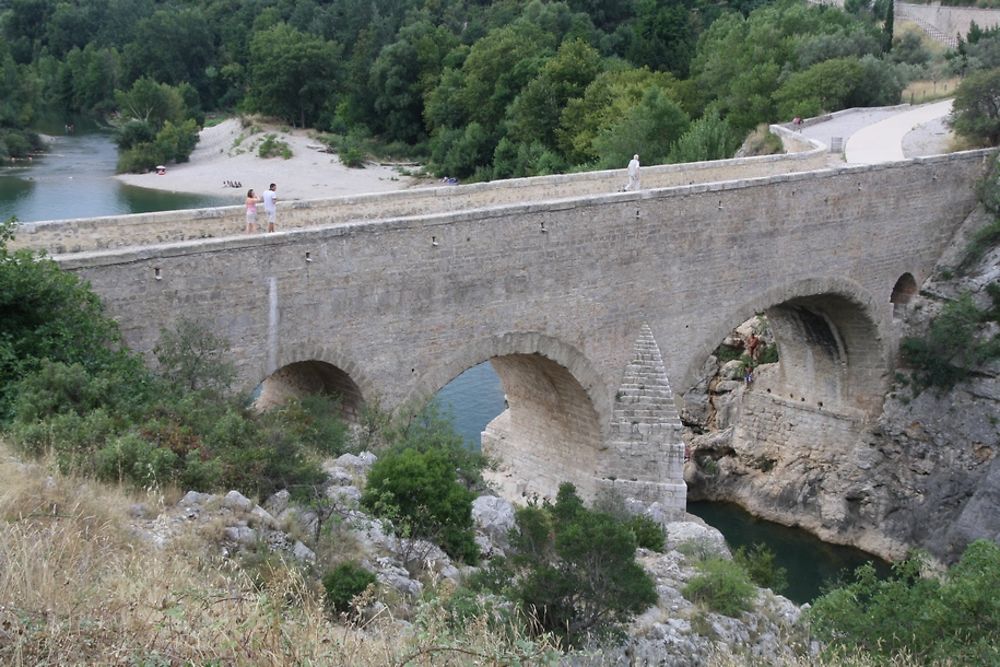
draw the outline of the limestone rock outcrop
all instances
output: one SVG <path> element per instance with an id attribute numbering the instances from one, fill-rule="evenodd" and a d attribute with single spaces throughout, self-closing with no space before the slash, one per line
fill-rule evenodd
<path id="1" fill-rule="evenodd" d="M 777 364 L 758 367 L 754 386 L 745 386 L 727 379 L 724 365 L 712 356 L 705 366 L 703 379 L 684 396 L 686 408 L 682 411 L 690 457 L 685 470 L 690 498 L 731 501 L 764 518 L 809 530 L 828 542 L 850 544 L 888 558 L 900 558 L 913 548 L 922 548 L 946 563 L 956 560 L 970 540 L 983 538 L 1000 541 L 1000 402 L 1000 363 L 995 361 L 977 366 L 967 379 L 944 391 L 933 388 L 917 391 L 901 358 L 896 359 L 897 371 L 879 414 L 854 421 L 828 415 L 821 406 L 783 406 L 795 410 L 796 420 L 783 420 L 766 388 L 769 375 L 781 372 Z M 994 249 L 967 275 L 927 281 L 909 303 L 897 307 L 896 322 L 900 337 L 923 335 L 943 304 L 969 291 L 981 310 L 991 306 L 985 288 L 1000 279 L 1000 249 Z M 826 419 L 825 443 L 798 436 L 797 429 L 810 420 Z M 978 334 L 983 340 L 997 335 L 996 326 L 984 325 Z M 954 265 L 955 253 L 942 259 Z"/>

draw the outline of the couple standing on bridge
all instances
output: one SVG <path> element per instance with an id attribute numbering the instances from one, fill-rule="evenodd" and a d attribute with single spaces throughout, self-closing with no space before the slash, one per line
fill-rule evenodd
<path id="1" fill-rule="evenodd" d="M 257 233 L 258 229 L 257 222 L 257 204 L 263 201 L 264 205 L 264 209 L 268 220 L 268 227 L 267 231 L 270 233 L 275 231 L 276 217 L 276 183 L 271 183 L 268 190 L 264 194 L 263 198 L 257 197 L 253 188 L 248 191 L 245 203 L 246 217 L 246 221 L 245 234 Z"/>

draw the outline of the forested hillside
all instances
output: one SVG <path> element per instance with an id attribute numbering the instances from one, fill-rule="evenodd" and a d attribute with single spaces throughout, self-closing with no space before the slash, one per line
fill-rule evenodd
<path id="1" fill-rule="evenodd" d="M 435 174 L 482 180 L 624 165 L 640 149 L 644 165 L 729 156 L 754 125 L 853 106 L 897 103 L 907 81 L 927 77 L 928 52 L 910 37 L 892 49 L 889 3 L 852 3 L 852 12 L 790 0 L 679 0 L 667 3 L 654 0 L 501 0 L 329 0 L 0 0 L 0 158 L 25 154 L 34 147 L 27 132 L 44 117 L 94 116 L 117 127 L 123 170 L 144 170 L 153 160 L 186 160 L 205 112 L 219 110 L 263 114 L 339 136 L 340 146 L 377 146 L 382 153 L 421 158 Z"/>

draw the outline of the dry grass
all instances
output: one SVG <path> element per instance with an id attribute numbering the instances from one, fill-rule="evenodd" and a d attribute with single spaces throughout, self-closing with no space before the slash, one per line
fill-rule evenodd
<path id="1" fill-rule="evenodd" d="M 216 552 L 195 531 L 159 550 L 131 534 L 127 510 L 137 497 L 116 488 L 51 473 L 45 466 L 24 466 L 9 460 L 0 444 L 0 665 L 170 665 L 193 664 L 257 665 L 359 665 L 538 664 L 555 659 L 552 645 L 496 632 L 484 618 L 470 624 L 460 636 L 450 630 L 440 604 L 425 604 L 418 612 L 419 623 L 401 627 L 385 610 L 361 626 L 335 623 L 326 613 L 321 589 L 302 573 L 278 561 L 264 579 L 252 580 L 237 563 L 209 555 Z"/>
<path id="2" fill-rule="evenodd" d="M 913 81 L 904 89 L 901 98 L 904 103 L 917 104 L 946 98 L 954 95 L 957 87 L 961 81 L 961 77 L 952 77 L 935 81 L 927 80 Z"/>

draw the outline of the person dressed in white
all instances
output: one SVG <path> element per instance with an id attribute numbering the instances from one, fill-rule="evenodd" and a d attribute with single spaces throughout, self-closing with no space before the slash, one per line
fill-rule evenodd
<path id="1" fill-rule="evenodd" d="M 264 209 L 267 216 L 268 224 L 268 232 L 275 232 L 276 214 L 276 183 L 271 183 L 268 190 L 265 192 L 263 197 Z"/>
<path id="2" fill-rule="evenodd" d="M 629 162 L 627 170 L 628 176 L 628 181 L 625 187 L 625 191 L 635 191 L 640 189 L 640 170 L 639 155 L 635 154 L 630 162 Z"/>

